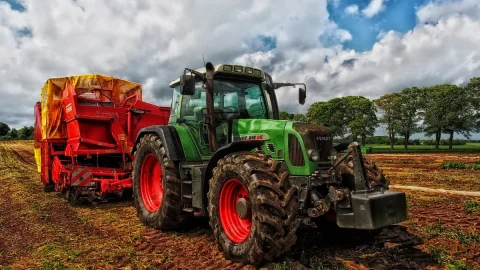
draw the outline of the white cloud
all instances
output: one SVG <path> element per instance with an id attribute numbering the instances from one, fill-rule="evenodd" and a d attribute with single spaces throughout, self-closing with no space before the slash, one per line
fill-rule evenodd
<path id="1" fill-rule="evenodd" d="M 358 14 L 359 10 L 359 9 L 358 5 L 357 5 L 353 4 L 355 5 L 350 5 L 345 8 L 345 13 L 350 14 Z"/>
<path id="2" fill-rule="evenodd" d="M 476 0 L 465 0 L 461 1 L 455 0 L 446 0 L 442 2 L 431 2 L 420 8 L 417 12 L 417 16 L 420 23 L 433 22 L 437 22 L 441 18 L 453 14 L 458 14 L 472 17 L 476 18 L 480 18 L 480 1 Z"/>
<path id="3" fill-rule="evenodd" d="M 325 1 L 302 0 L 300 4 L 286 0 L 282 3 L 237 0 L 233 2 L 213 1 L 192 2 L 188 4 L 141 1 L 97 1 L 79 0 L 75 2 L 59 0 L 26 0 L 27 10 L 23 13 L 11 10 L 6 3 L 0 1 L 0 120 L 16 126 L 31 125 L 33 105 L 39 99 L 39 91 L 46 79 L 50 77 L 86 73 L 102 73 L 136 81 L 144 85 L 145 100 L 160 105 L 170 105 L 171 90 L 166 86 L 181 73 L 184 67 L 200 67 L 203 63 L 202 56 L 216 64 L 223 62 L 234 62 L 263 68 L 279 82 L 306 82 L 308 89 L 307 106 L 297 106 L 297 92 L 289 88 L 280 89 L 277 96 L 283 110 L 304 112 L 311 103 L 339 96 L 362 95 L 371 98 L 412 86 L 423 86 L 441 83 L 464 83 L 471 77 L 480 76 L 480 35 L 475 35 L 480 27 L 480 15 L 472 11 L 476 6 L 467 6 L 473 0 L 455 1 L 466 9 L 453 9 L 450 1 L 420 7 L 417 11 L 418 21 L 435 20 L 435 24 L 420 24 L 404 35 L 391 31 L 380 34 L 372 50 L 360 53 L 342 48 L 342 42 L 352 40 L 352 34 L 329 21 Z M 276 48 L 270 50 L 251 42 L 260 35 L 275 38 Z M 19 35 L 17 31 L 26 28 L 32 29 L 32 37 Z M 319 36 L 327 36 L 334 43 L 326 45 L 319 41 Z M 256 50 L 250 44 L 255 44 Z"/>
<path id="4" fill-rule="evenodd" d="M 135 0 L 92 1 L 86 0 L 69 1 L 59 0 L 24 0 L 25 12 L 13 11 L 8 3 L 0 2 L 0 112 L 1 120 L 16 126 L 32 124 L 32 106 L 38 100 L 40 89 L 47 78 L 86 73 L 100 73 L 116 76 L 146 84 L 145 95 L 152 102 L 168 106 L 171 93 L 168 83 L 180 75 L 184 67 L 198 68 L 203 64 L 202 55 L 215 64 L 232 61 L 243 54 L 256 52 L 247 43 L 261 35 L 274 37 L 277 49 L 286 52 L 300 46 L 306 49 L 320 45 L 319 36 L 329 31 L 336 32 L 342 40 L 351 38 L 328 19 L 325 1 L 301 0 L 301 4 L 290 1 L 251 1 L 238 0 L 226 2 L 217 0 L 187 3 L 159 1 Z M 30 29 L 32 36 L 21 36 L 18 31 Z"/>
<path id="5" fill-rule="evenodd" d="M 362 12 L 366 17 L 370 17 L 369 18 L 374 16 L 380 12 L 384 9 L 384 4 L 383 6 L 384 0 L 371 0 L 371 1 L 368 6 L 364 9 L 363 8 Z"/>

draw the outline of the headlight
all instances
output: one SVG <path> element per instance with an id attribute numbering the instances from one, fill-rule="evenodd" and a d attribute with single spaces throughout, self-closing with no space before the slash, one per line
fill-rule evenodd
<path id="1" fill-rule="evenodd" d="M 318 150 L 308 150 L 307 152 L 308 156 L 311 161 L 318 162 L 320 159 L 320 154 Z"/>

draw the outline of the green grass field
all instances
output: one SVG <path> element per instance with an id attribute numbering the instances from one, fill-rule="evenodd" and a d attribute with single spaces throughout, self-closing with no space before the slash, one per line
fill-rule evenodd
<path id="1" fill-rule="evenodd" d="M 371 148 L 373 153 L 389 153 L 389 152 L 393 153 L 412 152 L 417 153 L 428 152 L 426 153 L 433 152 L 480 152 L 480 143 L 468 143 L 465 145 L 453 145 L 453 149 L 451 150 L 448 149 L 448 145 L 440 145 L 439 150 L 435 150 L 435 145 L 409 145 L 407 150 L 405 150 L 403 145 L 395 145 L 393 150 L 391 150 L 389 145 L 377 144 L 372 144 L 365 146 Z"/>

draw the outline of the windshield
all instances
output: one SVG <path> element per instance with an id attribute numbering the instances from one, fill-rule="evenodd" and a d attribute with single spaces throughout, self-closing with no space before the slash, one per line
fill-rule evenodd
<path id="1" fill-rule="evenodd" d="M 268 116 L 264 98 L 261 86 L 258 84 L 247 82 L 241 82 L 221 80 L 214 80 L 214 105 L 215 109 L 223 111 L 226 114 L 230 114 L 229 117 L 236 115 L 240 118 L 267 119 Z M 202 82 L 197 82 L 195 95 L 189 96 L 183 96 L 181 104 L 181 110 L 180 114 L 182 118 L 188 118 L 192 117 L 199 122 L 203 118 L 202 109 L 206 107 L 206 93 Z"/>

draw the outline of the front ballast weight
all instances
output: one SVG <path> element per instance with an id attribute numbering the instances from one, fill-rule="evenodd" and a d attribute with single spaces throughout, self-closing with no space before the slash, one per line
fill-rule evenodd
<path id="1" fill-rule="evenodd" d="M 390 191 L 387 186 L 371 185 L 368 180 L 364 161 L 359 144 L 355 142 L 349 145 L 349 151 L 344 155 L 328 170 L 324 173 L 317 171 L 310 177 L 310 183 L 315 183 L 320 177 L 322 182 L 328 185 L 328 192 L 322 197 L 316 189 L 311 184 L 309 193 L 310 205 L 311 207 L 307 209 L 308 216 L 314 218 L 319 217 L 326 214 L 333 209 L 336 214 L 336 222 L 338 226 L 342 228 L 365 229 L 371 230 L 380 228 L 403 221 L 407 219 L 407 209 L 405 193 L 394 191 Z M 337 167 L 343 162 L 345 162 L 350 155 L 352 156 L 353 174 L 354 183 L 349 183 L 348 188 L 343 187 L 346 183 L 341 174 L 337 171 Z M 337 185 L 340 183 L 344 185 Z"/>

